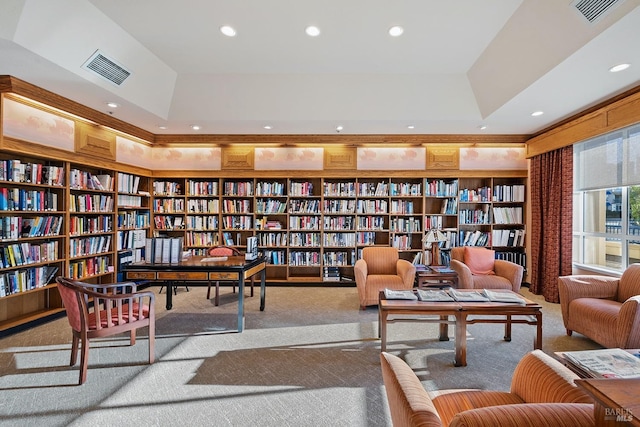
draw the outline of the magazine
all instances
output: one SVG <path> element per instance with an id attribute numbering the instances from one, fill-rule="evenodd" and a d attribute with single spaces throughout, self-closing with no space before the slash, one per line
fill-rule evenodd
<path id="1" fill-rule="evenodd" d="M 629 351 L 618 348 L 605 349 L 568 352 L 564 352 L 563 355 L 567 360 L 586 373 L 595 378 L 635 378 L 640 377 L 640 354 L 637 353 L 633 354 Z"/>
<path id="2" fill-rule="evenodd" d="M 384 292 L 386 299 L 407 300 L 418 300 L 417 296 L 414 294 L 412 290 L 392 290 L 385 287 Z"/>
<path id="3" fill-rule="evenodd" d="M 455 302 L 454 298 L 448 293 L 444 290 L 430 290 L 418 289 L 417 292 L 418 296 L 418 300 L 428 302 Z"/>
<path id="4" fill-rule="evenodd" d="M 428 266 L 430 267 L 428 268 L 437 273 L 455 273 L 455 271 L 451 268 L 448 266 Z"/>
<path id="5" fill-rule="evenodd" d="M 489 301 L 494 302 L 514 303 L 524 305 L 526 304 L 526 301 L 518 294 L 514 292 L 492 290 L 484 289 L 482 292 L 484 296 L 486 296 Z"/>
<path id="6" fill-rule="evenodd" d="M 458 291 L 454 289 L 449 289 L 448 292 L 456 301 L 461 302 L 485 302 L 489 301 L 487 297 L 483 295 L 481 291 Z"/>

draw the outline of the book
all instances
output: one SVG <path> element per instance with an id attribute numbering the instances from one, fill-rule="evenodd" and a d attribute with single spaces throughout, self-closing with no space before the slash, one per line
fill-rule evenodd
<path id="1" fill-rule="evenodd" d="M 640 354 L 636 350 L 633 354 L 629 351 L 618 348 L 564 352 L 563 355 L 568 361 L 586 373 L 595 378 L 636 378 L 640 377 Z"/>
<path id="2" fill-rule="evenodd" d="M 514 303 L 524 305 L 526 304 L 526 301 L 518 294 L 514 292 L 500 291 L 484 289 L 482 293 L 489 301 L 494 302 Z"/>
<path id="3" fill-rule="evenodd" d="M 418 300 L 426 302 L 455 302 L 454 298 L 448 293 L 444 290 L 430 290 L 418 289 L 417 294 Z"/>
<path id="4" fill-rule="evenodd" d="M 428 268 L 437 273 L 455 273 L 455 271 L 448 266 L 428 266 L 430 267 Z"/>
<path id="5" fill-rule="evenodd" d="M 412 290 L 392 290 L 385 287 L 384 292 L 386 299 L 407 300 L 416 300 L 418 299 Z"/>

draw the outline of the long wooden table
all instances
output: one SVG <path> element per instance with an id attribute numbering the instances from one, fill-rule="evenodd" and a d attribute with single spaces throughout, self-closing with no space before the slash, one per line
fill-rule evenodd
<path id="1" fill-rule="evenodd" d="M 468 324 L 483 323 L 500 323 L 505 325 L 504 340 L 511 341 L 512 324 L 527 324 L 536 326 L 536 336 L 534 342 L 534 349 L 542 349 L 542 306 L 525 298 L 525 305 L 509 303 L 487 302 L 474 303 L 470 302 L 427 302 L 408 300 L 389 300 L 385 298 L 384 292 L 380 292 L 379 306 L 379 336 L 381 340 L 381 351 L 386 351 L 387 333 L 387 324 L 398 322 L 431 322 L 440 324 L 440 341 L 449 340 L 448 333 L 448 325 L 455 324 L 455 351 L 454 366 L 466 366 L 466 329 Z M 416 316 L 438 316 L 430 319 Z M 482 316 L 470 318 L 468 316 Z"/>
<path id="2" fill-rule="evenodd" d="M 123 267 L 126 279 L 133 281 L 161 282 L 166 288 L 166 310 L 172 309 L 172 302 L 173 290 L 177 282 L 188 282 L 188 286 L 207 286 L 216 281 L 238 281 L 238 331 L 242 332 L 244 328 L 244 295 L 245 281 L 260 272 L 260 311 L 264 311 L 266 292 L 265 280 L 266 272 L 266 261 L 263 256 L 253 260 L 245 260 L 244 256 L 229 256 L 226 260 L 216 261 L 207 261 L 206 257 L 194 256 L 174 264 L 146 263 L 129 264 Z"/>

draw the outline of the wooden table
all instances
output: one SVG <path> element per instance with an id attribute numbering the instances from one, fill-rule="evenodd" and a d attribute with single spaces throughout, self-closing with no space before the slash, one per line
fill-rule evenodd
<path id="1" fill-rule="evenodd" d="M 629 427 L 634 426 L 640 426 L 640 378 L 628 379 L 590 379 L 579 379 L 575 381 L 576 385 L 582 388 L 594 398 L 594 415 L 597 426 L 625 426 Z"/>
<path id="2" fill-rule="evenodd" d="M 194 256 L 174 264 L 144 263 L 130 264 L 123 266 L 126 280 L 137 281 L 158 282 L 166 286 L 166 310 L 172 309 L 172 303 L 173 289 L 177 282 L 188 282 L 188 286 L 207 286 L 216 281 L 238 281 L 238 333 L 244 329 L 244 293 L 245 281 L 260 272 L 260 310 L 264 312 L 265 304 L 265 285 L 266 263 L 264 257 L 259 257 L 255 260 L 245 260 L 244 256 L 231 256 L 223 261 L 207 261 L 205 257 L 199 256 Z"/>
<path id="3" fill-rule="evenodd" d="M 542 349 L 542 306 L 523 297 L 526 304 L 522 305 L 510 303 L 486 302 L 473 303 L 469 302 L 427 302 L 408 300 L 387 300 L 381 291 L 379 305 L 379 336 L 381 340 L 381 351 L 386 351 L 387 333 L 387 324 L 398 322 L 432 322 L 440 324 L 440 341 L 448 340 L 448 324 L 455 324 L 455 351 L 454 366 L 466 366 L 466 329 L 468 324 L 483 323 L 501 323 L 505 325 L 504 340 L 511 341 L 512 324 L 527 324 L 536 326 L 536 334 L 534 342 L 534 349 Z M 435 318 L 420 318 L 415 316 L 426 316 L 428 315 L 439 316 Z M 481 316 L 471 318 L 468 316 Z"/>
<path id="4" fill-rule="evenodd" d="M 458 284 L 458 274 L 454 271 L 437 271 L 436 268 L 427 267 L 425 270 L 416 270 L 417 286 L 420 287 L 427 287 L 431 286 L 440 287 L 446 287 L 450 286 L 456 288 Z"/>

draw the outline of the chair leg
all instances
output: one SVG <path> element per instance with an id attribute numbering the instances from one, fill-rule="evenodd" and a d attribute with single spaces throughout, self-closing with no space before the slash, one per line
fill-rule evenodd
<path id="1" fill-rule="evenodd" d="M 70 366 L 74 366 L 77 362 L 78 347 L 79 341 L 79 337 L 74 334 L 73 336 L 72 343 L 71 355 L 70 362 Z"/>
<path id="2" fill-rule="evenodd" d="M 135 345 L 136 341 L 136 330 L 134 329 L 130 331 L 130 344 L 131 346 Z"/>
<path id="3" fill-rule="evenodd" d="M 566 332 L 567 336 L 572 336 L 572 333 L 573 331 L 569 329 L 566 329 Z"/>
<path id="4" fill-rule="evenodd" d="M 216 281 L 215 286 L 215 306 L 218 306 L 219 304 L 219 281 Z"/>
<path id="5" fill-rule="evenodd" d="M 82 337 L 81 346 L 81 357 L 80 364 L 79 383 L 80 385 L 86 382 L 88 366 L 89 341 L 87 337 Z"/>
<path id="6" fill-rule="evenodd" d="M 255 279 L 253 275 L 251 278 L 251 287 L 250 296 L 253 297 L 254 295 L 254 287 Z"/>
<path id="7" fill-rule="evenodd" d="M 150 322 L 148 327 L 149 341 L 149 363 L 152 364 L 154 363 L 155 353 L 155 319 L 151 317 Z"/>
<path id="8" fill-rule="evenodd" d="M 209 282 L 208 284 L 207 293 L 207 297 L 205 298 L 210 299 L 211 286 L 211 282 Z"/>

